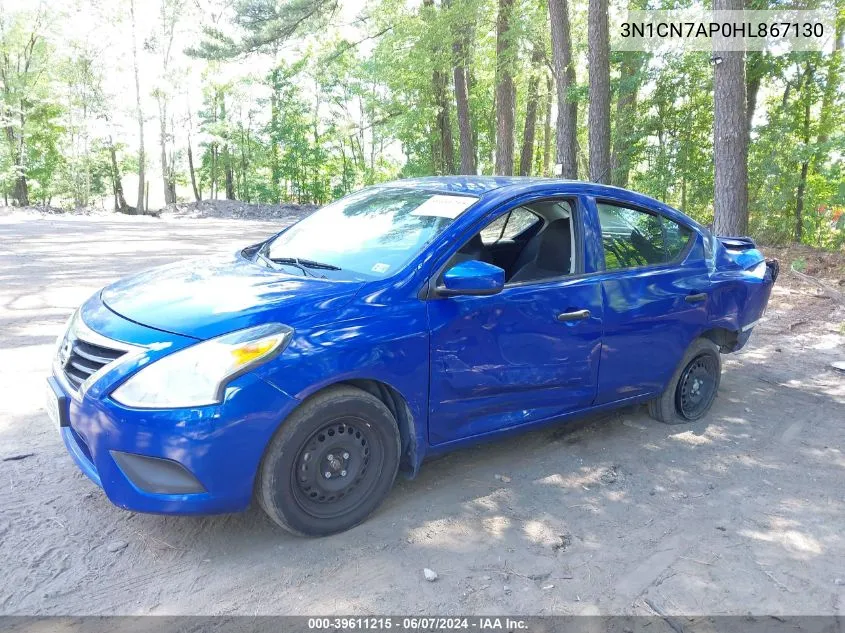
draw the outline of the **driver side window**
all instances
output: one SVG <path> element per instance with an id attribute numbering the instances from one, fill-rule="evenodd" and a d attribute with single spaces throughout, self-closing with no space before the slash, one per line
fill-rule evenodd
<path id="1" fill-rule="evenodd" d="M 519 207 L 511 211 L 500 216 L 494 220 L 480 232 L 482 240 L 485 245 L 492 245 L 503 240 L 512 240 L 525 231 L 540 222 L 540 218 L 527 208 L 523 207 Z"/>
<path id="2" fill-rule="evenodd" d="M 458 263 L 469 260 L 477 260 L 492 264 L 504 270 L 506 283 L 522 283 L 539 281 L 571 274 L 574 270 L 573 262 L 574 240 L 572 220 L 572 206 L 568 200 L 545 200 L 516 208 L 496 218 L 464 244 L 453 257 L 446 269 Z"/>

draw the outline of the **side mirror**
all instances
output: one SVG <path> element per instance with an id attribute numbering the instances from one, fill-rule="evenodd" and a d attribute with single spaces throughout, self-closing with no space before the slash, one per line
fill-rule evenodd
<path id="1" fill-rule="evenodd" d="M 505 271 L 501 268 L 491 264 L 475 260 L 469 260 L 457 264 L 446 271 L 443 276 L 443 284 L 436 287 L 437 296 L 485 296 L 497 294 L 503 290 L 505 278 Z"/>

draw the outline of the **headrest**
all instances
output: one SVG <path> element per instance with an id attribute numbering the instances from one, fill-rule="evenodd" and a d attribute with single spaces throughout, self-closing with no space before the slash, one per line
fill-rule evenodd
<path id="1" fill-rule="evenodd" d="M 476 254 L 484 249 L 484 244 L 480 233 L 477 233 L 465 244 L 461 247 L 460 252 L 463 253 L 467 253 Z"/>
<path id="2" fill-rule="evenodd" d="M 571 254 L 571 232 L 569 219 L 559 219 L 550 223 L 542 233 L 536 261 L 537 266 L 543 269 L 568 273 L 570 268 Z"/>

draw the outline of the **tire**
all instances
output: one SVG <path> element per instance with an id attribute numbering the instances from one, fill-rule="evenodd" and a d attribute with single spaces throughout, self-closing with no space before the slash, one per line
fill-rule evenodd
<path id="1" fill-rule="evenodd" d="M 699 338 L 690 345 L 664 392 L 660 397 L 648 402 L 648 409 L 650 417 L 667 424 L 681 424 L 698 420 L 707 414 L 716 398 L 721 378 L 721 361 L 719 347 L 709 339 Z"/>
<path id="2" fill-rule="evenodd" d="M 400 436 L 396 421 L 387 407 L 373 395 L 355 387 L 343 385 L 330 388 L 308 399 L 284 421 L 267 447 L 259 469 L 256 493 L 259 503 L 270 519 L 283 528 L 295 534 L 305 536 L 324 536 L 344 531 L 364 521 L 385 499 L 395 480 L 400 460 Z"/>

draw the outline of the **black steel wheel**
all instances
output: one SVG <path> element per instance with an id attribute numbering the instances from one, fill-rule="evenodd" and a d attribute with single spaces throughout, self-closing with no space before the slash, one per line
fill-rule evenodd
<path id="1" fill-rule="evenodd" d="M 374 433 L 367 421 L 348 417 L 329 423 L 313 433 L 307 440 L 294 461 L 291 479 L 294 485 L 294 498 L 301 509 L 314 517 L 329 519 L 343 515 L 358 506 L 370 493 L 382 469 L 384 458 L 384 448 L 378 434 Z"/>
<path id="2" fill-rule="evenodd" d="M 259 471 L 256 486 L 257 499 L 267 515 L 280 526 L 298 535 L 323 536 L 346 530 L 365 520 L 386 497 L 396 478 L 400 457 L 400 434 L 394 417 L 382 401 L 364 390 L 346 384 L 326 389 L 305 401 L 283 422 L 266 449 Z"/>
<path id="3" fill-rule="evenodd" d="M 691 421 L 699 419 L 710 407 L 716 394 L 718 365 L 715 358 L 710 354 L 705 353 L 696 357 L 684 368 L 676 390 L 675 402 L 678 413 L 684 418 Z"/>
<path id="4" fill-rule="evenodd" d="M 648 411 L 652 418 L 667 424 L 680 424 L 700 419 L 709 411 L 715 400 L 721 379 L 721 366 L 720 349 L 713 341 L 706 338 L 698 338 L 690 344 L 671 378 L 660 396 L 648 402 Z"/>

